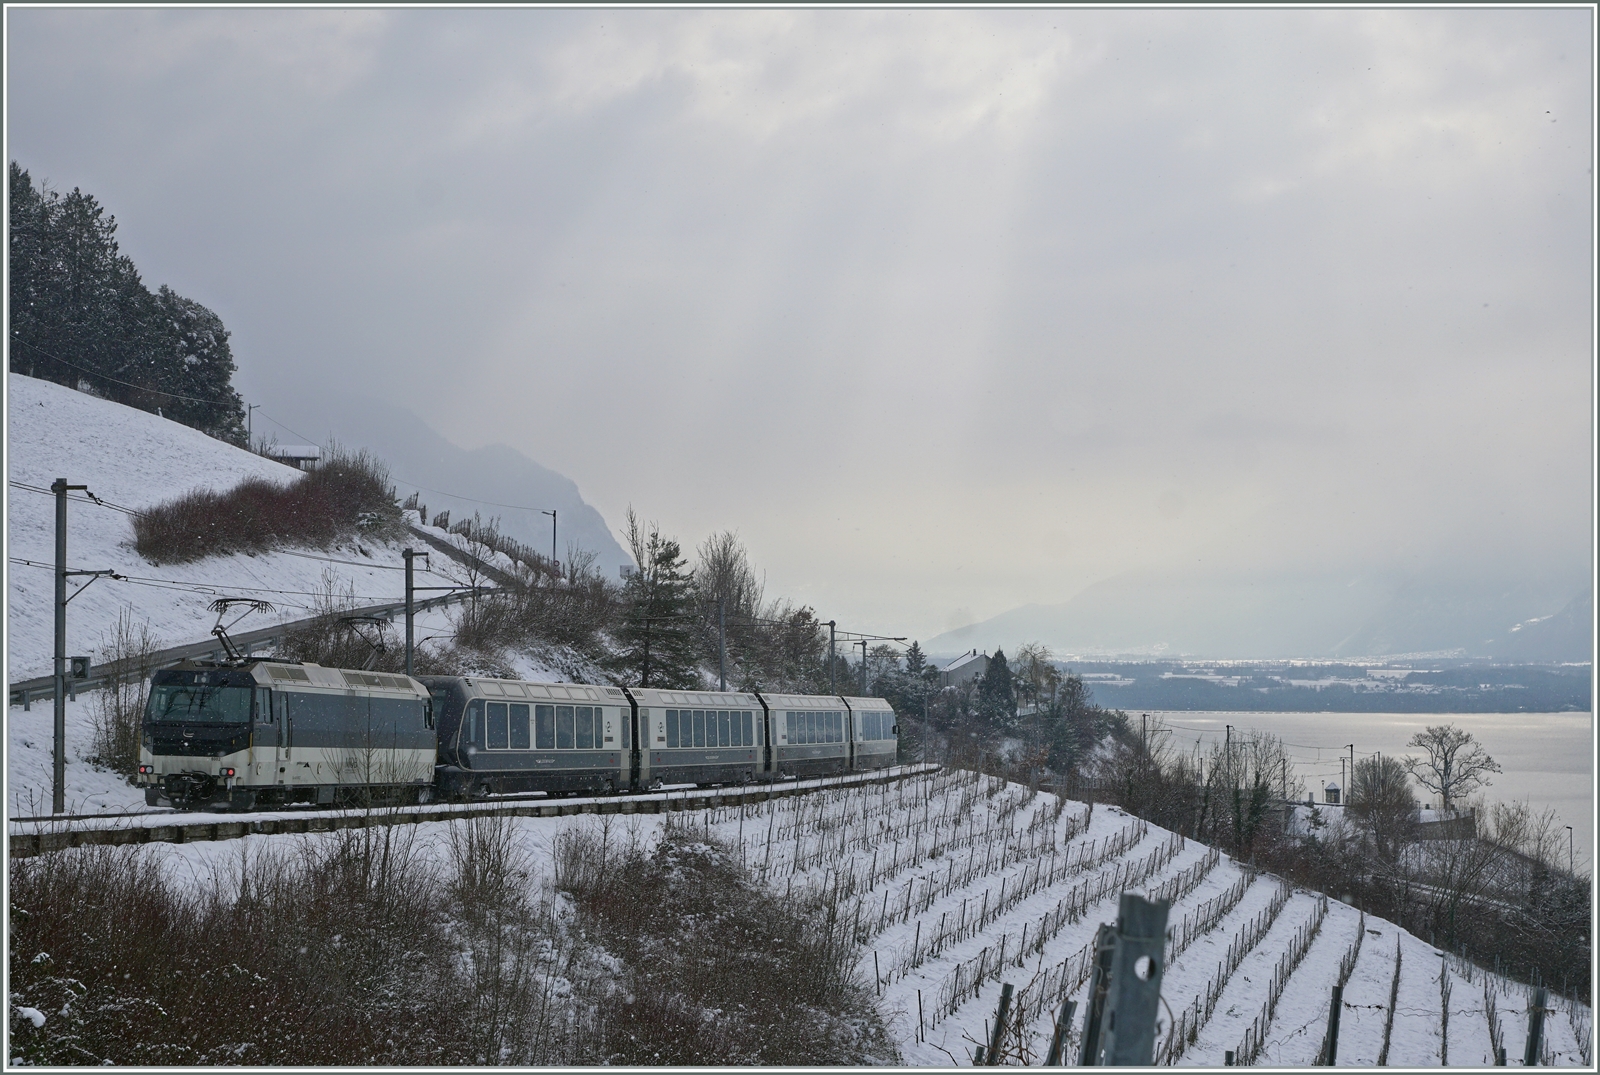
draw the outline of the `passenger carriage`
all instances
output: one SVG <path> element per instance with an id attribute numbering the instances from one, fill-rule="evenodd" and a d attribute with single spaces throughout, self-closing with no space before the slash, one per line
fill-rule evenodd
<path id="1" fill-rule="evenodd" d="M 765 777 L 771 772 L 766 708 L 757 694 L 731 692 L 702 692 L 630 688 L 627 692 L 634 702 L 641 741 L 638 788 L 677 783 L 714 784 L 748 782 Z"/>
<path id="2" fill-rule="evenodd" d="M 192 660 L 154 673 L 144 718 L 137 778 L 150 805 L 228 806 L 234 809 L 293 802 L 319 803 L 421 800 L 432 794 L 436 745 L 429 694 L 420 683 L 404 675 L 327 668 L 313 664 L 260 660 L 230 666 Z"/>
<path id="3" fill-rule="evenodd" d="M 851 744 L 849 736 L 849 708 L 841 697 L 779 694 L 763 694 L 773 723 L 776 772 L 782 777 L 806 777 L 846 772 L 851 768 Z"/>
<path id="4" fill-rule="evenodd" d="M 548 792 L 587 791 L 602 795 L 631 788 L 632 703 L 620 688 L 578 684 L 549 684 L 476 677 L 423 676 L 439 713 L 438 785 L 441 793 L 451 795 L 541 791 Z"/>
<path id="5" fill-rule="evenodd" d="M 898 756 L 898 727 L 896 715 L 888 702 L 881 698 L 855 697 L 846 696 L 843 700 L 851 712 L 853 752 L 851 769 L 860 770 L 888 767 L 896 764 Z"/>

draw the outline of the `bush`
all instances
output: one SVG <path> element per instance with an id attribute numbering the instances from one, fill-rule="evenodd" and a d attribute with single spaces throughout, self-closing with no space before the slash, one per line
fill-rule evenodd
<path id="1" fill-rule="evenodd" d="M 834 893 L 795 894 L 784 900 L 756 885 L 727 848 L 697 831 L 693 824 L 669 824 L 664 839 L 651 850 L 635 839 L 614 839 L 611 827 L 567 830 L 556 844 L 557 887 L 573 898 L 579 930 L 601 939 L 615 963 L 612 987 L 592 1000 L 607 1031 L 592 1062 L 628 1065 L 860 1064 L 869 1057 L 894 1058 L 869 992 L 853 975 L 858 954 Z"/>
<path id="2" fill-rule="evenodd" d="M 138 554 L 154 562 L 187 562 L 215 555 L 264 552 L 290 545 L 323 546 L 365 530 L 388 534 L 399 526 L 400 514 L 386 466 L 366 451 L 348 452 L 333 446 L 325 463 L 286 486 L 261 478 L 248 478 L 227 492 L 196 490 L 144 512 L 133 521 Z"/>
<path id="3" fill-rule="evenodd" d="M 124 609 L 100 653 L 99 671 L 108 678 L 101 690 L 96 693 L 93 720 L 93 753 L 98 763 L 124 775 L 131 775 L 137 767 L 143 717 L 155 654 L 161 643 L 152 632 L 147 621 L 135 626 L 130 609 Z"/>

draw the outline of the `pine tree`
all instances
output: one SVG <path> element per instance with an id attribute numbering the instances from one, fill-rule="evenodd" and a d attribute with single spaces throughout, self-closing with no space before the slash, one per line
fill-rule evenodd
<path id="1" fill-rule="evenodd" d="M 77 387 L 147 411 L 156 411 L 235 444 L 244 443 L 243 402 L 230 386 L 234 367 L 221 320 L 207 308 L 164 287 L 152 295 L 129 258 L 121 254 L 115 236 L 116 222 L 93 197 L 75 189 L 66 196 L 32 182 L 29 172 L 10 162 L 10 370 Z"/>
<path id="2" fill-rule="evenodd" d="M 1004 734 L 1012 729 L 1016 716 L 1016 702 L 1012 676 L 1003 651 L 997 649 L 979 682 L 975 704 L 976 714 L 981 724 L 993 733 Z"/>
<path id="3" fill-rule="evenodd" d="M 927 664 L 926 656 L 921 649 L 918 641 L 914 640 L 908 650 L 904 658 L 906 676 L 920 679 Z"/>
<path id="4" fill-rule="evenodd" d="M 638 567 L 623 589 L 625 609 L 617 639 L 623 649 L 614 665 L 640 687 L 699 689 L 702 685 L 697 666 L 698 647 L 694 623 L 693 580 L 677 541 L 662 536 L 657 525 L 652 523 L 647 533 L 630 507 L 627 516 L 629 545 Z"/>

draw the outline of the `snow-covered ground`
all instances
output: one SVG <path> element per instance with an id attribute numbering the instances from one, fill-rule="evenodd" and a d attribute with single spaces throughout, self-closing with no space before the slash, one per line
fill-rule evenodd
<path id="1" fill-rule="evenodd" d="M 98 579 L 70 601 L 68 616 L 68 653 L 98 655 L 123 610 L 130 610 L 136 625 L 145 623 L 165 647 L 206 640 L 217 617 L 205 605 L 221 595 L 270 600 L 277 612 L 253 614 L 238 625 L 239 632 L 311 615 L 328 588 L 365 606 L 404 599 L 402 544 L 355 540 L 335 549 L 311 548 L 209 558 L 186 564 L 153 564 L 133 550 L 132 517 L 117 507 L 140 510 L 203 486 L 222 491 L 251 476 L 286 483 L 298 475 L 294 469 L 216 440 L 176 422 L 40 380 L 9 373 L 7 545 L 9 581 L 5 655 L 7 682 L 50 674 L 53 636 L 54 497 L 25 488 L 47 489 L 57 476 L 85 486 L 109 506 L 74 498 L 68 505 L 68 562 L 73 569 L 113 569 L 128 580 Z M 450 584 L 449 560 L 435 553 L 432 572 L 418 568 L 417 586 Z"/>
<path id="2" fill-rule="evenodd" d="M 1088 977 L 1086 956 L 1099 924 L 1113 920 L 1122 885 L 1144 894 L 1171 880 L 1179 891 L 1168 921 L 1175 925 L 1245 884 L 1213 927 L 1188 943 L 1166 968 L 1157 1042 L 1216 977 L 1231 944 L 1243 949 L 1206 1019 L 1175 1062 L 1182 1066 L 1219 1066 L 1263 1009 L 1275 966 L 1295 936 L 1318 924 L 1303 958 L 1283 983 L 1257 1064 L 1308 1066 L 1319 1052 L 1340 960 L 1360 936 L 1362 943 L 1345 991 L 1337 1063 L 1373 1066 L 1388 1035 L 1388 1065 L 1418 1067 L 1449 1066 L 1482 1066 L 1490 1062 L 1488 999 L 1493 998 L 1501 1038 L 1513 1065 L 1522 1057 L 1530 990 L 1459 962 L 1390 923 L 1329 899 L 1295 889 L 1112 808 L 1068 802 L 965 772 L 948 771 L 884 786 L 825 790 L 806 796 L 707 810 L 690 819 L 724 842 L 771 891 L 831 891 L 862 944 L 858 974 L 881 992 L 880 1009 L 907 1065 L 970 1065 L 974 1045 L 986 1039 L 1002 983 L 1014 984 L 1023 1027 L 1003 1044 L 1008 1063 L 1042 1062 L 1061 1000 L 1078 1000 L 1066 1055 L 1076 1058 Z M 154 848 L 175 875 L 202 885 L 229 878 L 243 857 L 289 841 L 335 838 L 319 833 Z M 541 879 L 550 878 L 553 839 L 568 826 L 621 825 L 651 840 L 661 831 L 662 815 L 513 819 Z M 1544 1025 L 1547 1058 L 1557 1066 L 1586 1066 L 1591 1011 L 1555 997 Z M 416 826 L 420 844 L 445 861 L 450 821 Z M 1397 1004 L 1389 1015 L 1397 943 L 1401 954 Z M 1447 1041 L 1440 974 L 1450 983 Z"/>

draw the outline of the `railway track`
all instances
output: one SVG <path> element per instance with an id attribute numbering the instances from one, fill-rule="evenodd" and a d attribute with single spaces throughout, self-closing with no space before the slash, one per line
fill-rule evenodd
<path id="1" fill-rule="evenodd" d="M 207 842 L 261 835 L 329 832 L 343 829 L 446 821 L 475 816 L 557 817 L 584 814 L 649 814 L 760 802 L 831 788 L 889 783 L 935 771 L 940 767 L 932 763 L 890 767 L 883 770 L 757 785 L 676 790 L 627 795 L 554 799 L 535 795 L 497 796 L 484 801 L 329 810 L 268 811 L 243 815 L 165 810 L 9 820 L 8 844 L 10 857 L 26 857 L 77 846 Z"/>

